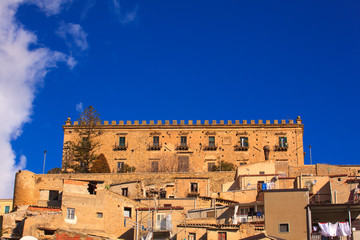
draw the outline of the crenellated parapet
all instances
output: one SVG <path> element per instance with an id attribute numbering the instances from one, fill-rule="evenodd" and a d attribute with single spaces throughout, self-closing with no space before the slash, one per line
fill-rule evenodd
<path id="1" fill-rule="evenodd" d="M 137 120 L 133 121 L 104 121 L 98 125 L 111 127 L 112 126 L 132 126 L 136 127 L 147 126 L 154 126 L 158 127 L 165 126 L 163 127 L 176 126 L 207 127 L 235 126 L 248 126 L 252 127 L 259 126 L 261 127 L 268 126 L 284 127 L 289 126 L 294 127 L 299 126 L 303 127 L 302 120 L 299 115 L 295 120 L 291 119 L 287 120 L 286 119 L 278 120 L 256 120 L 258 121 L 253 120 L 247 121 L 249 120 L 234 120 L 236 121 L 228 120 L 226 122 L 223 120 L 218 121 L 216 120 L 208 121 L 210 120 L 195 120 L 197 121 L 189 120 L 188 121 L 182 120 L 179 121 L 175 120 L 170 121 L 168 120 L 163 121 L 159 120 L 156 121 L 152 120 L 148 121 L 144 120 L 140 121 Z M 65 123 L 64 127 L 73 126 L 79 126 L 79 122 L 77 121 L 72 122 L 69 117 Z"/>

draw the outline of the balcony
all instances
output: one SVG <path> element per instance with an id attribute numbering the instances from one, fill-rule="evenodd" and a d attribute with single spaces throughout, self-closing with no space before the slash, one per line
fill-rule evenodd
<path id="1" fill-rule="evenodd" d="M 124 143 L 126 144 L 115 144 L 113 150 L 116 151 L 123 151 L 127 150 L 128 147 L 128 143 Z"/>
<path id="2" fill-rule="evenodd" d="M 176 144 L 175 146 L 175 150 L 180 151 L 189 150 L 190 147 L 189 144 L 185 143 L 179 143 L 181 144 Z"/>
<path id="3" fill-rule="evenodd" d="M 274 150 L 277 151 L 287 151 L 288 147 L 287 143 L 285 144 L 279 145 L 275 145 L 275 146 Z"/>
<path id="4" fill-rule="evenodd" d="M 214 151 L 218 149 L 216 148 L 218 148 L 216 144 L 209 144 L 203 147 L 205 148 L 202 150 L 207 151 Z"/>
<path id="5" fill-rule="evenodd" d="M 234 147 L 234 151 L 248 151 L 249 147 L 248 146 L 244 146 L 236 145 Z"/>
<path id="6" fill-rule="evenodd" d="M 196 191 L 193 191 L 189 192 L 187 196 L 190 197 L 196 197 L 200 196 L 200 193 Z"/>
<path id="7" fill-rule="evenodd" d="M 148 146 L 148 150 L 151 151 L 157 151 L 161 150 L 162 146 L 162 144 L 160 143 L 150 143 Z"/>

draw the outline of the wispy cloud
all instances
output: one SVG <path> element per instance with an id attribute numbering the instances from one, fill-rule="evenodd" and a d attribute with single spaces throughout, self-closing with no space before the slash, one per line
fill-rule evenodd
<path id="1" fill-rule="evenodd" d="M 81 14 L 81 20 L 84 20 L 86 18 L 89 11 L 91 9 L 94 7 L 97 1 L 95 0 L 87 0 L 86 4 L 85 5 Z"/>
<path id="2" fill-rule="evenodd" d="M 82 102 L 78 102 L 80 103 L 76 104 L 76 111 L 81 112 L 85 111 L 84 110 Z"/>
<path id="3" fill-rule="evenodd" d="M 137 5 L 133 10 L 130 11 L 122 9 L 122 7 L 119 0 L 112 0 L 113 6 L 113 11 L 117 18 L 120 23 L 125 25 L 135 21 L 137 17 L 137 13 L 138 9 Z"/>
<path id="4" fill-rule="evenodd" d="M 83 51 L 87 49 L 88 47 L 87 38 L 87 34 L 79 24 L 67 23 L 62 22 L 64 23 L 61 23 L 57 31 L 56 32 L 60 37 L 64 39 L 69 47 L 69 48 L 74 49 L 72 48 L 76 47 Z"/>
<path id="5" fill-rule="evenodd" d="M 49 70 L 56 66 L 57 62 L 62 61 L 73 67 L 75 60 L 63 53 L 51 50 L 44 47 L 29 50 L 29 45 L 36 45 L 37 39 L 35 34 L 24 29 L 23 25 L 16 20 L 15 16 L 19 5 L 26 3 L 36 4 L 46 15 L 51 15 L 60 12 L 62 5 L 72 1 L 66 0 L 0 0 L 0 67 L 0 114 L 1 118 L 0 131 L 0 154 L 1 158 L 0 177 L 0 198 L 7 198 L 12 196 L 13 187 L 15 172 L 26 167 L 26 157 L 22 154 L 18 160 L 11 146 L 11 141 L 15 139 L 21 134 L 23 125 L 30 120 L 32 109 L 32 104 L 35 97 L 35 92 L 40 86 Z"/>

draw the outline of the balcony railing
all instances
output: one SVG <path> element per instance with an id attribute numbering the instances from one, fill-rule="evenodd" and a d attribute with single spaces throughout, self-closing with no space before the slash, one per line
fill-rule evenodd
<path id="1" fill-rule="evenodd" d="M 198 192 L 192 191 L 188 193 L 188 197 L 195 197 L 200 196 L 200 193 Z"/>
<path id="2" fill-rule="evenodd" d="M 204 146 L 204 151 L 214 151 L 218 149 L 216 148 L 218 148 L 216 144 L 209 144 Z"/>
<path id="3" fill-rule="evenodd" d="M 187 143 L 179 143 L 181 144 L 176 144 L 175 146 L 175 150 L 181 151 L 182 150 L 188 150 L 190 147 L 191 146 Z"/>
<path id="4" fill-rule="evenodd" d="M 155 151 L 157 151 L 161 150 L 162 146 L 162 144 L 160 143 L 150 143 L 148 146 L 148 150 Z"/>
<path id="5" fill-rule="evenodd" d="M 277 151 L 287 151 L 288 147 L 287 143 L 285 144 L 279 145 L 275 145 L 275 146 L 274 150 Z"/>
<path id="6" fill-rule="evenodd" d="M 244 146 L 236 145 L 234 147 L 234 151 L 248 151 L 249 147 L 248 146 Z"/>
<path id="7" fill-rule="evenodd" d="M 128 143 L 124 143 L 126 144 L 115 144 L 113 150 L 116 151 L 123 151 L 127 150 L 128 147 Z"/>

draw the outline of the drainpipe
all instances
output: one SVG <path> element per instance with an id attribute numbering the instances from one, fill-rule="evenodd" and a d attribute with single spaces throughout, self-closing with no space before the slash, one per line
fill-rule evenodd
<path id="1" fill-rule="evenodd" d="M 136 240 L 138 240 L 139 235 L 139 231 L 138 216 L 138 210 L 136 210 Z"/>

